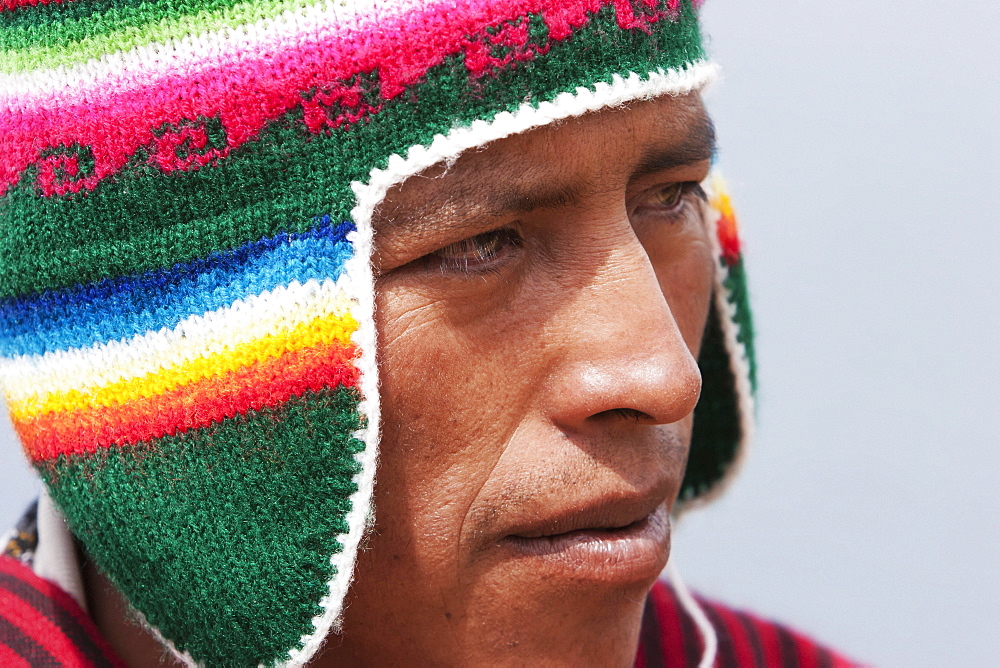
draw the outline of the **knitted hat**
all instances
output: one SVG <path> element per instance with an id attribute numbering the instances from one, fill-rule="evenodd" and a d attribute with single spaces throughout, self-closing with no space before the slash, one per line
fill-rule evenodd
<path id="1" fill-rule="evenodd" d="M 370 509 L 379 427 L 371 256 L 373 211 L 390 187 L 427 167 L 493 140 L 608 106 L 700 89 L 717 70 L 704 59 L 694 0 L 0 0 L 0 374 L 12 419 L 28 456 L 91 558 L 178 656 L 212 665 L 303 664 L 336 624 Z M 748 432 L 754 357 L 736 224 L 724 194 L 714 187 L 719 279 L 700 361 L 705 381 L 681 501 L 706 495 L 726 474 Z"/>

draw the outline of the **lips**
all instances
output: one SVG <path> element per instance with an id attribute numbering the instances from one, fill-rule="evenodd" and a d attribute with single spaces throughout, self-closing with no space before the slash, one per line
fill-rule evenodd
<path id="1" fill-rule="evenodd" d="M 500 547 L 519 560 L 529 560 L 549 575 L 567 575 L 577 579 L 619 583 L 635 582 L 655 579 L 665 566 L 670 546 L 670 521 L 666 503 L 662 501 L 654 506 L 648 500 L 637 499 L 593 504 L 570 510 L 515 530 L 500 541 Z"/>

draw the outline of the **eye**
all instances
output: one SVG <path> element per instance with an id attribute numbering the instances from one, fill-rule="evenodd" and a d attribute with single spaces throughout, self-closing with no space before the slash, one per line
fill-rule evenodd
<path id="1" fill-rule="evenodd" d="M 442 271 L 456 271 L 468 273 L 491 270 L 502 263 L 508 253 L 520 245 L 521 239 L 518 233 L 508 227 L 483 233 L 446 246 L 428 255 L 427 260 L 435 260 Z"/>
<path id="2" fill-rule="evenodd" d="M 686 183 L 674 183 L 664 187 L 660 188 L 654 192 L 652 196 L 653 204 L 669 210 L 676 208 L 682 203 L 686 190 Z"/>
<path id="3" fill-rule="evenodd" d="M 672 183 L 649 190 L 639 205 L 638 210 L 644 213 L 659 216 L 666 216 L 672 218 L 682 213 L 694 198 L 705 200 L 706 194 L 697 181 Z"/>

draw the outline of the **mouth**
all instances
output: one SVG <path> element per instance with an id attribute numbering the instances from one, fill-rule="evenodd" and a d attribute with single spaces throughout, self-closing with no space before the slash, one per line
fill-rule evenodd
<path id="1" fill-rule="evenodd" d="M 594 511 L 568 515 L 545 526 L 530 527 L 504 537 L 500 542 L 501 546 L 519 558 L 534 561 L 536 566 L 552 576 L 554 570 L 577 579 L 603 581 L 619 584 L 630 582 L 651 581 L 656 578 L 666 565 L 670 544 L 670 519 L 666 503 L 661 503 L 652 510 L 630 521 L 627 513 L 617 519 L 611 519 L 599 508 Z"/>

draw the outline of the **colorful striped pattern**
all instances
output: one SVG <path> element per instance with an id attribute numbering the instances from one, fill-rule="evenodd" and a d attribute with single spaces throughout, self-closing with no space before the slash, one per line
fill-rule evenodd
<path id="1" fill-rule="evenodd" d="M 553 15 L 531 14 L 499 23 L 508 27 L 492 36 L 489 24 L 431 54 L 426 40 L 415 46 L 414 63 L 399 55 L 400 45 L 388 42 L 363 63 L 353 51 L 344 68 L 321 78 L 310 69 L 314 58 L 337 51 L 297 33 L 290 38 L 297 51 L 281 61 L 290 45 L 265 42 L 286 27 L 303 32 L 313 15 L 239 33 L 250 43 L 207 37 L 190 46 L 207 65 L 184 62 L 187 49 L 170 58 L 145 59 L 156 67 L 165 62 L 199 74 L 186 78 L 142 70 L 142 50 L 133 55 L 141 61 L 111 64 L 111 58 L 88 64 L 77 79 L 62 69 L 19 75 L 0 89 L 11 90 L 10 115 L 0 115 L 0 140 L 6 144 L 0 171 L 0 189 L 9 187 L 7 210 L 14 223 L 0 257 L 12 270 L 0 275 L 0 297 L 162 268 L 285 231 L 306 231 L 316 216 L 350 219 L 352 181 L 366 181 L 371 168 L 414 144 L 428 144 L 440 130 L 521 104 L 527 91 L 543 90 L 560 81 L 556 92 L 573 89 L 579 80 L 607 80 L 621 68 L 680 67 L 701 57 L 696 23 L 688 8 L 674 24 L 661 13 L 649 14 L 650 25 L 668 26 L 652 40 L 639 28 L 622 31 L 618 25 L 631 15 L 608 3 L 554 3 Z M 608 31 L 622 34 L 629 58 L 609 57 Z M 494 54 L 470 71 L 469 49 L 482 48 L 484 40 Z M 62 97 L 79 84 L 85 104 L 63 104 Z M 269 55 L 258 71 L 249 66 L 258 50 Z M 363 72 L 379 57 L 390 57 L 391 65 Z M 485 3 L 492 20 L 505 3 Z M 534 57 L 533 68 L 516 68 L 520 58 Z M 140 95 L 134 92 L 134 78 L 145 82 Z M 146 221 L 141 228 L 123 223 L 136 218 Z M 65 198 L 74 192 L 91 192 L 87 198 Z M 400 86 L 415 81 L 405 96 Z"/>
<path id="2" fill-rule="evenodd" d="M 369 170 L 414 144 L 428 144 L 439 131 L 520 105 L 527 91 L 573 90 L 579 81 L 608 80 L 621 69 L 680 68 L 702 57 L 695 17 L 687 4 L 592 0 L 581 2 L 509 0 L 459 3 L 443 23 L 434 18 L 435 4 L 398 17 L 408 6 L 322 3 L 233 30 L 206 33 L 192 43 L 160 45 L 171 57 L 152 57 L 142 48 L 116 52 L 82 65 L 11 74 L 0 81 L 0 102 L 10 112 L 0 115 L 0 134 L 5 149 L 0 164 L 0 192 L 8 191 L 10 217 L 17 222 L 0 256 L 14 271 L 0 275 L 0 297 L 166 267 L 284 231 L 308 230 L 317 215 L 348 221 L 353 195 L 348 184 L 367 181 Z M 433 41 L 415 37 L 410 25 L 444 23 Z M 126 224 L 123 214 L 148 221 L 141 230 Z M 617 33 L 623 44 L 608 43 L 607 35 Z M 90 191 L 88 198 L 61 197 Z M 531 69 L 517 66 L 532 59 Z"/>
<path id="3" fill-rule="evenodd" d="M 114 444 L 133 444 L 208 424 L 249 410 L 278 404 L 309 389 L 356 385 L 355 351 L 350 339 L 357 325 L 343 268 L 353 251 L 345 236 L 354 226 L 322 224 L 309 233 L 259 241 L 202 260 L 140 276 L 6 300 L 0 307 L 5 334 L 2 348 L 7 358 L 0 362 L 13 422 L 31 459 L 38 460 L 83 453 Z"/>
<path id="4" fill-rule="evenodd" d="M 2 372 L 5 397 L 21 442 L 92 557 L 108 571 L 125 594 L 179 648 L 215 665 L 249 665 L 274 660 L 301 642 L 338 572 L 329 559 L 340 551 L 360 467 L 355 458 L 364 446 L 354 436 L 361 428 L 358 356 L 359 292 L 354 224 L 323 218 L 305 232 L 280 234 L 165 268 L 0 300 Z M 280 592 L 291 592 L 281 607 L 270 606 Z M 190 544 L 197 535 L 212 549 Z M 219 562 L 233 564 L 233 571 L 219 570 Z M 250 576 L 253 588 L 239 583 Z"/>
<path id="5" fill-rule="evenodd" d="M 277 405 L 308 390 L 357 385 L 356 352 L 350 337 L 357 328 L 349 281 L 342 271 L 353 250 L 346 238 L 353 224 L 321 225 L 309 233 L 254 242 L 231 252 L 217 253 L 207 259 L 140 276 L 6 300 L 0 307 L 5 333 L 2 368 L 8 405 L 16 429 L 29 456 L 36 461 L 88 452 L 113 445 L 132 445 L 210 424 L 249 410 Z"/>
<path id="6" fill-rule="evenodd" d="M 756 392 L 757 382 L 756 359 L 754 344 L 754 329 L 738 222 L 726 184 L 719 173 L 712 174 L 712 196 L 710 204 L 713 210 L 717 212 L 716 232 L 721 273 L 721 289 L 716 297 L 723 296 L 726 303 L 724 314 L 736 341 L 730 341 L 730 349 L 738 349 L 743 352 L 739 357 L 746 369 L 739 369 L 737 384 L 746 381 L 750 385 L 742 393 L 748 396 Z"/>
<path id="7" fill-rule="evenodd" d="M 264 126 L 298 106 L 304 125 L 312 132 L 356 122 L 421 81 L 448 57 L 461 56 L 470 76 L 477 77 L 518 60 L 532 60 L 585 24 L 609 0 L 569 3 L 552 0 L 492 0 L 416 8 L 411 4 L 302 2 L 283 0 L 272 3 L 232 3 L 246 14 L 207 13 L 214 21 L 172 13 L 174 3 L 139 3 L 150 12 L 149 31 L 126 30 L 129 39 L 97 39 L 90 24 L 82 24 L 87 40 L 60 42 L 49 51 L 34 46 L 0 51 L 0 72 L 5 72 L 2 101 L 12 113 L 0 124 L 9 152 L 0 172 L 0 188 L 9 188 L 29 165 L 42 161 L 49 169 L 39 171 L 38 184 L 46 195 L 93 189 L 103 179 L 119 171 L 142 146 L 151 154 L 145 158 L 165 171 L 190 168 L 222 157 L 258 136 Z M 652 14 L 638 13 L 630 2 L 613 2 L 619 29 L 649 29 L 648 25 L 680 14 L 680 0 L 672 0 Z M 141 48 L 152 42 L 169 45 L 190 34 L 200 34 L 197 47 L 175 59 L 151 59 Z M 90 151 L 86 170 L 74 154 L 46 152 L 45 147 L 82 146 Z M 367 100 L 362 74 L 378 71 L 378 100 Z M 430 24 L 439 26 L 431 44 L 411 27 Z M 218 119 L 219 144 L 213 145 L 204 119 Z M 187 141 L 197 150 L 179 158 L 175 149 Z M 243 26 L 247 41 L 234 39 L 234 26 Z M 110 54 L 118 58 L 92 65 L 88 60 Z M 448 22 L 437 20 L 441 10 L 448 10 Z M 111 123 L 119 126 L 113 134 L 105 130 Z M 502 26 L 494 35 L 483 28 Z M 85 45 L 79 54 L 69 45 Z M 58 116 L 43 110 L 58 107 Z M 134 82 L 143 81 L 140 96 Z M 317 24 L 331 27 L 317 32 Z"/>
<path id="8" fill-rule="evenodd" d="M 712 208 L 718 212 L 718 217 L 716 223 L 716 233 L 721 252 L 721 256 L 726 265 L 731 267 L 739 262 L 741 258 L 741 245 L 736 217 L 730 196 L 722 179 L 716 175 L 711 203 Z"/>
<path id="9" fill-rule="evenodd" d="M 100 635 L 95 625 L 70 595 L 55 585 L 36 576 L 29 567 L 8 556 L 0 556 L 0 664 L 8 668 L 34 668 L 46 666 L 126 667 L 113 650 Z"/>
<path id="10" fill-rule="evenodd" d="M 801 634 L 751 614 L 733 610 L 720 604 L 696 597 L 701 608 L 706 614 L 719 641 L 714 668 L 851 668 L 859 665 L 818 644 Z M 695 667 L 700 665 L 704 644 L 696 627 L 672 588 L 662 581 L 657 581 L 647 599 L 641 632 L 640 645 L 635 668 Z"/>
<path id="11" fill-rule="evenodd" d="M 306 233 L 281 235 L 248 243 L 234 250 L 214 253 L 202 259 L 133 277 L 125 277 L 0 301 L 0 326 L 5 334 L 0 344 L 0 353 L 7 357 L 40 355 L 70 348 L 86 347 L 130 338 L 150 332 L 177 328 L 185 318 L 215 311 L 282 287 L 340 275 L 353 252 L 346 236 L 355 229 L 352 223 L 331 224 L 328 218 Z"/>

